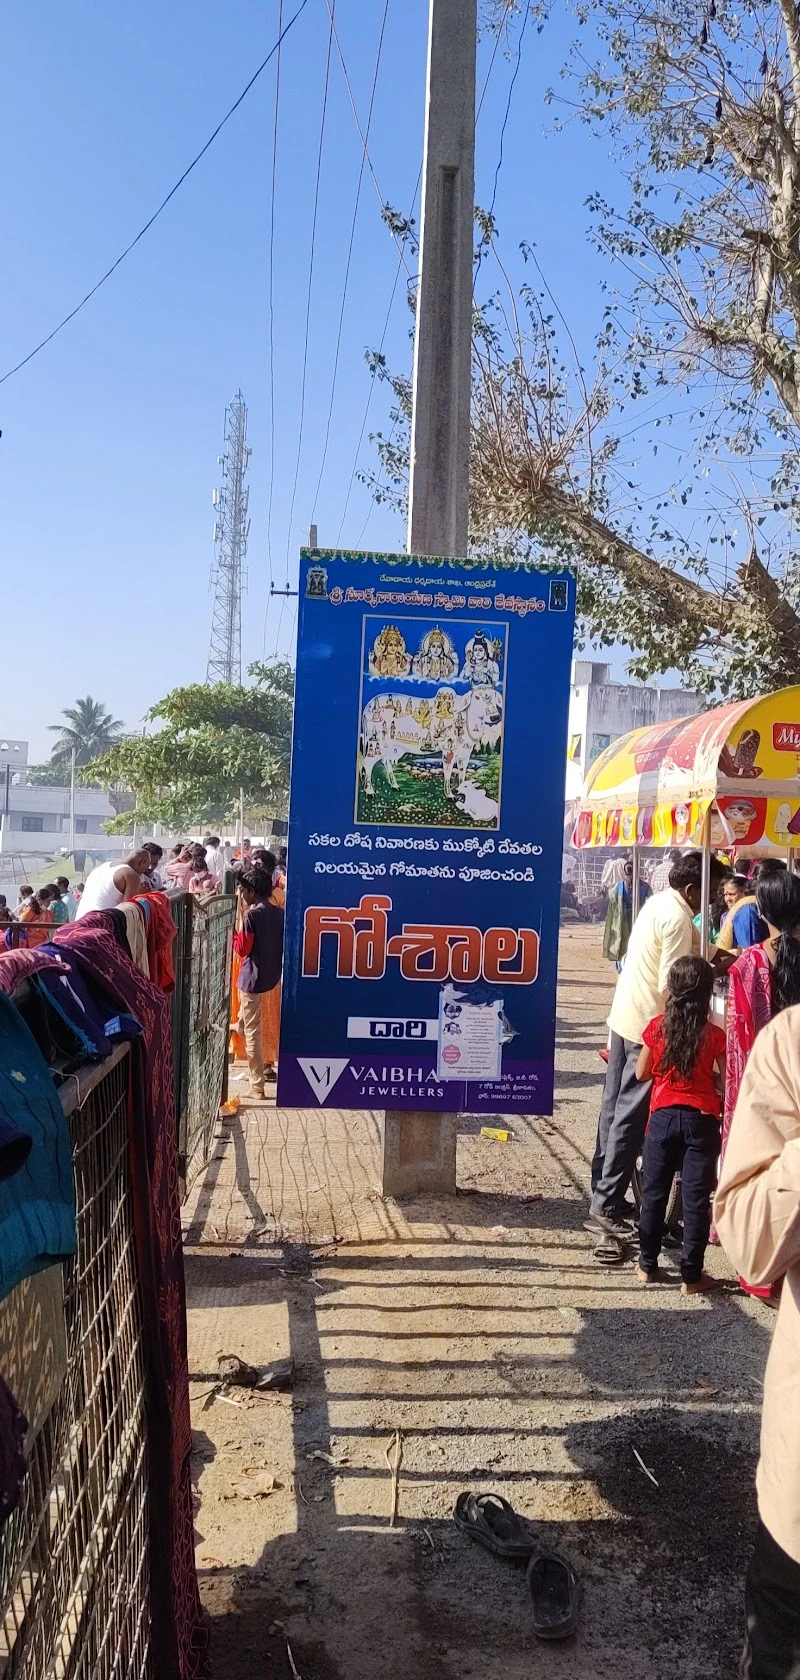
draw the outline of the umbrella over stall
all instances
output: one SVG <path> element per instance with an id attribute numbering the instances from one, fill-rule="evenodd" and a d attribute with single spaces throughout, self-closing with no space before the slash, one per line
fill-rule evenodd
<path id="1" fill-rule="evenodd" d="M 680 720 L 634 730 L 616 740 L 588 770 L 584 794 L 578 804 L 572 843 L 577 849 L 631 847 L 637 884 L 641 848 L 699 846 L 704 854 L 702 927 L 706 937 L 708 924 L 708 862 L 712 849 L 724 849 L 735 854 L 791 857 L 793 847 L 800 848 L 800 686 L 790 686 L 771 694 L 715 708 Z M 637 905 L 638 891 L 634 887 L 633 904 Z"/>

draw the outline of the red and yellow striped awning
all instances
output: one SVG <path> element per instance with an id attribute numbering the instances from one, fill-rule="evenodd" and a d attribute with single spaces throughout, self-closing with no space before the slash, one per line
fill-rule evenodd
<path id="1" fill-rule="evenodd" d="M 793 844 L 800 847 L 800 686 L 791 686 L 770 695 L 717 708 L 673 722 L 635 730 L 615 741 L 590 768 L 572 839 L 575 847 L 684 846 L 701 844 L 706 817 L 711 813 L 711 846 L 785 853 Z"/>

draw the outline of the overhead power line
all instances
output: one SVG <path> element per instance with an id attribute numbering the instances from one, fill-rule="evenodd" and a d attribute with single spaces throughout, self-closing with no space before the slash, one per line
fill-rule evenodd
<path id="1" fill-rule="evenodd" d="M 325 0 L 331 24 L 331 28 L 341 66 L 354 119 L 381 210 L 383 212 L 386 202 L 381 190 L 368 148 L 367 141 L 359 115 L 352 89 L 352 85 L 335 24 L 331 0 Z M 404 249 L 394 232 L 392 236 L 410 279 L 411 274 L 405 259 Z"/>
<path id="2" fill-rule="evenodd" d="M 273 568 L 271 542 L 271 527 L 274 489 L 275 439 L 274 361 L 274 266 L 275 202 L 280 92 L 281 58 L 280 44 L 282 38 L 283 0 L 279 0 L 279 35 L 276 65 L 276 77 L 272 156 L 270 216 L 268 274 L 269 354 L 270 412 L 270 451 L 267 543 L 271 582 L 273 575 Z"/>
<path id="3" fill-rule="evenodd" d="M 325 72 L 313 207 L 306 307 L 301 381 L 299 431 L 289 515 L 287 523 L 286 552 L 286 565 L 288 574 L 290 547 L 304 432 L 305 410 L 310 324 L 317 226 L 322 165 L 326 124 L 334 27 L 333 12 L 329 6 L 330 22 L 325 67 Z"/>
<path id="4" fill-rule="evenodd" d="M 334 405 L 347 296 L 367 150 L 373 114 L 387 19 L 390 0 L 385 0 L 381 24 L 364 137 L 359 168 L 346 262 L 338 324 L 329 404 L 322 455 L 312 509 L 312 523 L 315 516 L 327 457 Z"/>
<path id="5" fill-rule="evenodd" d="M 113 263 L 73 309 L 27 355 L 0 377 L 0 385 L 18 372 L 46 347 L 78 314 L 109 279 L 147 233 L 212 145 L 278 51 L 281 44 L 308 4 L 308 0 L 301 0 L 299 5 L 265 58 L 254 73 L 234 103 L 219 123 L 209 138 L 187 167 L 148 220 Z"/>
<path id="6" fill-rule="evenodd" d="M 408 237 L 407 233 L 402 242 L 403 248 L 394 278 L 382 334 L 375 363 L 373 367 L 343 510 L 336 541 L 337 547 L 340 543 L 353 488 L 357 475 L 359 458 L 376 383 L 379 362 L 387 335 L 401 270 L 404 259 L 404 250 Z M 504 16 L 498 31 L 477 107 L 476 116 L 476 126 L 482 111 L 502 37 L 502 30 L 514 0 L 506 0 Z M 411 223 L 421 183 L 422 170 L 421 165 L 407 222 Z M 373 498 L 356 545 L 359 549 L 375 504 Z M 396 427 L 396 421 L 392 426 L 387 442 L 391 443 Z M 510 99 L 502 131 L 504 136 L 510 107 Z M 516 77 L 515 69 L 511 91 Z"/>
<path id="7" fill-rule="evenodd" d="M 403 253 L 401 253 L 396 270 L 384 322 L 380 343 L 374 361 L 346 496 L 336 542 L 338 547 L 340 543 L 353 487 L 357 476 L 359 456 L 365 433 L 370 408 L 375 389 L 379 368 L 403 264 Z M 415 206 L 422 179 L 422 165 L 420 165 L 410 211 L 406 221 L 406 231 L 403 238 L 403 252 L 410 235 Z"/>

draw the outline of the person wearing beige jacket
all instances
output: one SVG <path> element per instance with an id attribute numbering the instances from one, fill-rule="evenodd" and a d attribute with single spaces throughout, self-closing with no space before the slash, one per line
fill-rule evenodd
<path id="1" fill-rule="evenodd" d="M 800 1680 L 800 1004 L 777 1015 L 758 1035 L 742 1080 L 715 1203 L 715 1219 L 721 1242 L 740 1275 L 758 1287 L 784 1279 L 777 1322 L 766 1369 L 757 1488 L 760 1519 L 746 1586 L 747 1633 L 740 1680 Z"/>

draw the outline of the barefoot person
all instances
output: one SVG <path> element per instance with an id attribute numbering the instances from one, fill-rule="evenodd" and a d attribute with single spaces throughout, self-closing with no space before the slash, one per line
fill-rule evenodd
<path id="1" fill-rule="evenodd" d="M 757 1488 L 760 1519 L 746 1583 L 746 1642 L 740 1673 L 743 1680 L 796 1680 L 800 1672 L 800 1300 L 800 1007 L 792 1007 L 778 1014 L 758 1035 L 745 1069 L 728 1140 L 714 1211 L 721 1242 L 737 1270 L 764 1290 L 783 1280 L 778 1316 L 766 1369 Z"/>
<path id="2" fill-rule="evenodd" d="M 725 1075 L 725 1033 L 708 1020 L 714 975 L 710 964 L 701 957 L 678 958 L 668 973 L 666 1010 L 646 1026 L 637 1066 L 638 1080 L 652 1082 L 651 1110 L 643 1150 L 639 1243 L 638 1280 L 645 1285 L 656 1279 L 668 1202 L 675 1173 L 681 1171 L 684 1229 L 681 1263 L 682 1292 L 688 1295 L 704 1293 L 718 1285 L 704 1270 L 704 1257 L 709 1238 L 711 1199 L 715 1185 L 720 1144 L 721 1093 Z"/>
<path id="3" fill-rule="evenodd" d="M 672 864 L 669 888 L 650 897 L 633 925 L 624 967 L 618 979 L 608 1020 L 610 1035 L 607 1069 L 592 1170 L 592 1201 L 585 1227 L 610 1243 L 629 1241 L 634 1227 L 626 1217 L 625 1198 L 642 1145 L 650 1106 L 650 1083 L 637 1080 L 637 1065 L 647 1024 L 664 1011 L 669 971 L 679 958 L 699 953 L 700 937 L 692 922 L 701 905 L 702 855 L 693 851 Z M 724 866 L 712 857 L 710 867 L 712 897 L 724 872 Z"/>

